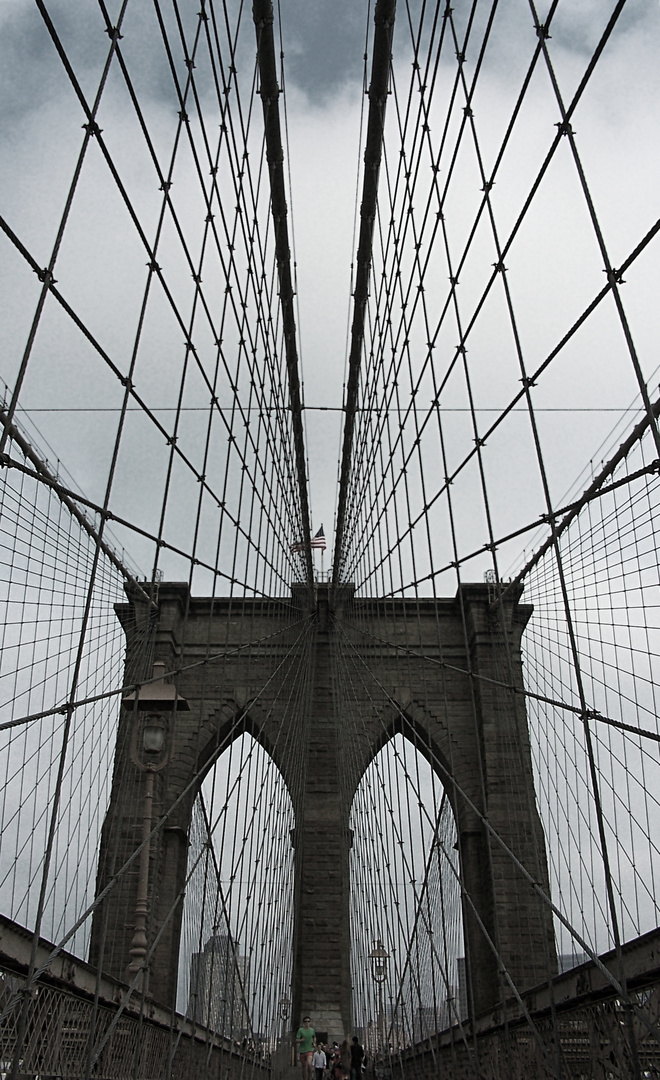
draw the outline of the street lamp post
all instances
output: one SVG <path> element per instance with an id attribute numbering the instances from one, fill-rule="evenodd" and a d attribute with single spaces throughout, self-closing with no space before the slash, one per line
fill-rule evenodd
<path id="1" fill-rule="evenodd" d="M 280 1019 L 283 1021 L 283 1031 L 285 1031 L 286 1022 L 290 1014 L 291 1003 L 289 999 L 285 997 L 280 999 L 278 1006 Z"/>
<path id="2" fill-rule="evenodd" d="M 283 995 L 278 1004 L 279 1017 L 282 1022 L 282 1031 L 280 1043 L 281 1050 L 278 1054 L 278 1058 L 282 1063 L 282 1074 L 284 1070 L 284 1066 L 291 1064 L 290 1056 L 289 1043 L 287 1036 L 287 1021 L 290 1015 L 291 1005 L 291 1001 Z"/>
<path id="3" fill-rule="evenodd" d="M 139 974 L 137 990 L 145 993 L 148 989 L 146 957 L 147 953 L 147 941 L 149 870 L 151 848 L 150 835 L 152 828 L 155 775 L 168 765 L 170 750 L 170 716 L 175 709 L 186 710 L 190 707 L 172 685 L 164 681 L 165 666 L 162 662 L 153 665 L 153 681 L 123 699 L 124 705 L 134 711 L 130 745 L 130 758 L 145 776 L 142 821 L 142 832 L 137 891 L 134 915 L 134 931 L 129 952 L 131 958 L 127 973 L 129 983 Z"/>
<path id="4" fill-rule="evenodd" d="M 371 964 L 371 976 L 378 989 L 378 1015 L 377 1026 L 379 1050 L 384 1053 L 386 1038 L 386 1028 L 383 1003 L 383 987 L 387 979 L 387 963 L 389 956 L 381 940 L 377 939 L 368 958 Z"/>

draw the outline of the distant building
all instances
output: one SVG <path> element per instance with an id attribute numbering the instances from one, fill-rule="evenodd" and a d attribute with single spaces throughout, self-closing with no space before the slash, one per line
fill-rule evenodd
<path id="1" fill-rule="evenodd" d="M 557 958 L 558 964 L 558 973 L 561 974 L 586 962 L 590 958 L 583 952 L 577 952 L 568 954 L 558 954 Z"/>
<path id="2" fill-rule="evenodd" d="M 389 1047 L 396 1052 L 403 1049 L 411 1044 L 411 1024 L 406 1019 L 408 1011 L 400 1001 L 396 1006 L 389 1002 L 385 1007 L 387 1039 Z"/>
<path id="3" fill-rule="evenodd" d="M 246 1004 L 248 1000 L 249 964 L 247 958 L 240 955 L 239 947 L 227 933 L 213 935 L 207 942 L 202 952 L 192 954 L 190 968 L 190 985 L 187 1015 L 196 1022 L 226 1037 L 239 1040 L 250 1035 L 248 1013 Z"/>
<path id="4" fill-rule="evenodd" d="M 466 961 L 466 957 L 457 957 L 458 990 L 458 1013 L 461 1021 L 469 1019 L 469 1012 L 467 978 Z"/>
<path id="5" fill-rule="evenodd" d="M 449 986 L 449 996 L 433 1005 L 429 1006 L 419 1006 L 413 1016 L 413 1042 L 421 1041 L 456 1024 L 459 1020 L 465 1018 L 461 1011 L 459 988 Z"/>
<path id="6" fill-rule="evenodd" d="M 440 1011 L 430 1006 L 422 1006 L 420 1005 L 417 1010 L 416 1021 L 414 1025 L 413 1038 L 413 1043 L 424 1040 L 446 1026 L 444 1023 L 440 1022 Z"/>

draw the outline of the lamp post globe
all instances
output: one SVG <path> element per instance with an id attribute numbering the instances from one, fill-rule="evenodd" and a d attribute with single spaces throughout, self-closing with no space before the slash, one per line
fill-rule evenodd
<path id="1" fill-rule="evenodd" d="M 377 987 L 378 998 L 377 1038 L 378 1042 L 377 1051 L 383 1053 L 385 1044 L 385 1020 L 383 1004 L 383 986 L 387 979 L 388 973 L 387 963 L 390 958 L 381 939 L 377 939 L 368 957 L 371 967 L 371 977 Z"/>

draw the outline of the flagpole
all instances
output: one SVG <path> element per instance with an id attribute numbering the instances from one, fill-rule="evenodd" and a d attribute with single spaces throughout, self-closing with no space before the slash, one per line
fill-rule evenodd
<path id="1" fill-rule="evenodd" d="M 322 524 L 317 533 L 310 538 L 310 542 L 312 550 L 321 549 L 321 563 L 320 576 L 319 580 L 323 583 L 324 577 L 324 553 L 326 544 L 323 526 Z"/>

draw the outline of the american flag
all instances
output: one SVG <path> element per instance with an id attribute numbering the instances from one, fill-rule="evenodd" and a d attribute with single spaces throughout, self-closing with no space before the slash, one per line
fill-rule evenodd
<path id="1" fill-rule="evenodd" d="M 323 524 L 318 532 L 310 539 L 310 547 L 314 549 L 326 550 L 326 540 L 324 532 Z M 305 543 L 301 541 L 290 544 L 290 549 L 292 553 L 297 553 L 305 551 Z"/>
<path id="2" fill-rule="evenodd" d="M 315 536 L 311 538 L 311 548 L 315 549 L 326 550 L 326 541 L 324 533 L 323 524 Z"/>

